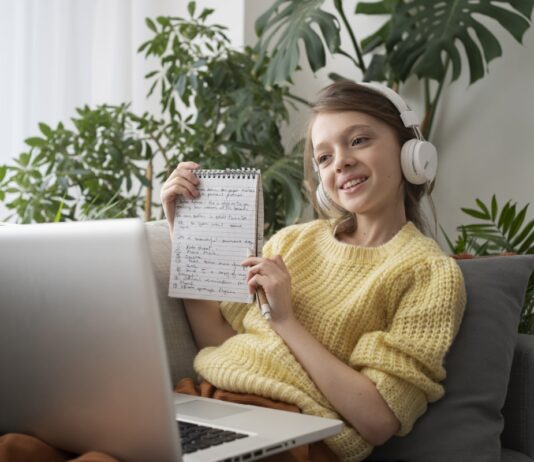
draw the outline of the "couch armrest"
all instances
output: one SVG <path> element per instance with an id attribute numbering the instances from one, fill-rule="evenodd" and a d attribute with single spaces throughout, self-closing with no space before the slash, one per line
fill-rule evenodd
<path id="1" fill-rule="evenodd" d="M 503 447 L 515 450 L 534 458 L 534 335 L 519 334 L 518 340 L 515 350 L 506 401 L 502 411 L 504 416 L 504 428 L 501 438 Z"/>

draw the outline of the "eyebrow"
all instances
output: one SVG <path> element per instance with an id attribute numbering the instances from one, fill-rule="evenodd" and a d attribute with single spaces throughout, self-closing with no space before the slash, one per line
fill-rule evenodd
<path id="1" fill-rule="evenodd" d="M 342 137 L 346 136 L 347 134 L 360 129 L 371 129 L 373 128 L 368 125 L 362 124 L 356 124 L 349 126 L 342 131 L 340 135 Z M 330 145 L 329 144 L 328 142 L 322 142 L 315 146 L 313 148 L 314 155 L 318 150 L 320 150 L 326 146 Z"/>

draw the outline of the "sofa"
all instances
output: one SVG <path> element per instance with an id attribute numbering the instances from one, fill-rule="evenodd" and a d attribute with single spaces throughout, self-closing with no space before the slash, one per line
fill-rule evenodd
<path id="1" fill-rule="evenodd" d="M 445 360 L 447 376 L 443 384 L 447 393 L 442 399 L 429 405 L 426 413 L 418 419 L 411 433 L 404 437 L 393 437 L 369 456 L 368 461 L 459 462 L 497 461 L 508 462 L 534 462 L 534 336 L 517 334 L 519 315 L 528 281 L 534 267 L 534 256 L 509 256 L 505 257 L 488 257 L 457 261 L 463 272 L 467 293 L 467 306 L 460 330 Z M 161 220 L 145 224 L 158 291 L 172 384 L 184 377 L 197 377 L 191 364 L 197 351 L 181 300 L 167 297 L 171 251 L 171 243 L 166 222 Z"/>

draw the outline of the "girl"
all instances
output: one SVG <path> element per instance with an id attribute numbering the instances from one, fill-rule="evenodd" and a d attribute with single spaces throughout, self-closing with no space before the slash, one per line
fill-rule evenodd
<path id="1" fill-rule="evenodd" d="M 444 358 L 458 330 L 466 302 L 462 273 L 453 259 L 445 255 L 434 240 L 424 235 L 427 229 L 420 210 L 420 199 L 429 192 L 434 152 L 431 144 L 413 139 L 419 132 L 412 112 L 403 110 L 403 101 L 388 88 L 338 81 L 323 90 L 313 108 L 307 132 L 305 155 L 305 173 L 311 201 L 324 218 L 285 228 L 272 237 L 263 248 L 264 257 L 249 257 L 241 263 L 248 267 L 248 284 L 251 292 L 261 285 L 271 307 L 271 320 L 263 318 L 255 305 L 188 300 L 184 302 L 196 342 L 201 350 L 193 362 L 196 370 L 210 385 L 229 392 L 251 394 L 295 405 L 304 413 L 343 419 L 346 425 L 341 433 L 324 441 L 334 459 L 359 461 L 394 435 L 406 435 L 431 402 L 443 397 Z M 192 198 L 198 196 L 195 162 L 181 162 L 163 186 L 161 198 L 172 235 L 176 195 Z M 416 148 L 430 172 L 421 172 L 406 149 Z"/>

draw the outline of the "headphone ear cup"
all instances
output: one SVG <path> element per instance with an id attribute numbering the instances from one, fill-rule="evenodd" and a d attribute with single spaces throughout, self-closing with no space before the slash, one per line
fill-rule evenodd
<path id="1" fill-rule="evenodd" d="M 415 184 L 422 184 L 426 182 L 433 181 L 436 175 L 437 169 L 437 151 L 435 147 L 432 143 L 414 138 L 405 142 L 401 149 L 401 166 L 403 174 L 408 182 Z"/>

